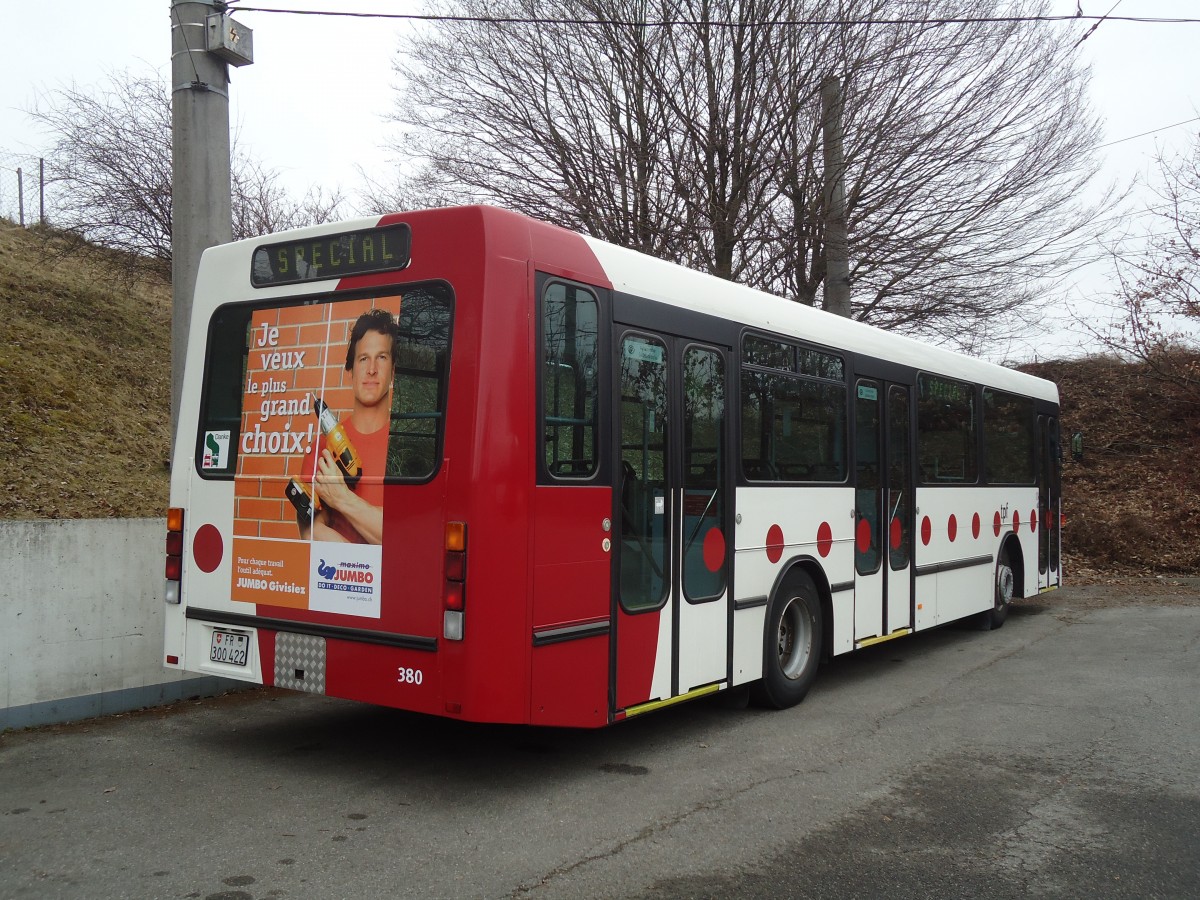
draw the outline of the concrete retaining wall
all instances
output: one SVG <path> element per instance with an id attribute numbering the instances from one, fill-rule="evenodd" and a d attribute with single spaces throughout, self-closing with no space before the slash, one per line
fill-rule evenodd
<path id="1" fill-rule="evenodd" d="M 91 520 L 0 521 L 0 564 L 5 570 L 0 579 L 0 730 L 67 721 L 139 708 L 197 695 L 210 695 L 234 686 L 238 683 L 209 677 L 195 677 L 163 669 L 163 609 L 165 521 L 161 519 L 103 519 Z"/>

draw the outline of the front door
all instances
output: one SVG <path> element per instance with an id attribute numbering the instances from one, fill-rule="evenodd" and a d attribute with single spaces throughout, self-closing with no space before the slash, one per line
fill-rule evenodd
<path id="1" fill-rule="evenodd" d="M 855 642 L 885 637 L 912 626 L 912 539 L 913 531 L 911 433 L 911 389 L 907 386 L 864 377 L 856 382 L 855 403 L 856 454 L 855 464 Z"/>
<path id="2" fill-rule="evenodd" d="M 1039 590 L 1046 590 L 1060 585 L 1060 535 L 1061 460 L 1062 455 L 1058 421 L 1056 417 L 1038 416 L 1039 446 L 1038 485 L 1039 491 L 1038 552 Z"/>
<path id="3" fill-rule="evenodd" d="M 618 711 L 711 688 L 727 678 L 730 610 L 729 543 L 731 510 L 726 405 L 728 378 L 728 351 L 718 347 L 619 326 L 613 338 L 616 349 L 614 431 L 617 464 L 614 497 L 614 705 Z"/>

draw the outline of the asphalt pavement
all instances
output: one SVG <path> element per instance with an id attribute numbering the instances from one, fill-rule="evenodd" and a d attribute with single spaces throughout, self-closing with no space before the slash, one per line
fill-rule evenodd
<path id="1" fill-rule="evenodd" d="M 806 702 L 776 713 L 699 700 L 597 732 L 474 725 L 288 692 L 254 691 L 70 725 L 0 735 L 0 898 L 388 898 L 411 897 L 649 898 L 1200 897 L 1200 583 L 1151 579 L 1134 584 L 1071 588 L 1016 606 L 1003 630 L 985 633 L 950 626 L 829 661 Z"/>

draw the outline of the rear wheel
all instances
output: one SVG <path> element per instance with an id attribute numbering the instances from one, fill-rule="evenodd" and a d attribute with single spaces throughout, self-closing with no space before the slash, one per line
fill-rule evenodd
<path id="1" fill-rule="evenodd" d="M 764 678 L 752 686 L 752 698 L 757 705 L 781 709 L 795 705 L 805 697 L 815 679 L 820 659 L 822 640 L 822 614 L 820 600 L 812 579 L 805 573 L 796 573 L 788 578 L 769 604 L 764 637 Z"/>

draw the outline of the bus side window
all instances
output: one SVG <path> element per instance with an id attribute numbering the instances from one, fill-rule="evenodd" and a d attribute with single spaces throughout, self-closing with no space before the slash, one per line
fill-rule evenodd
<path id="1" fill-rule="evenodd" d="M 1034 403 L 1032 399 L 985 388 L 983 392 L 983 426 L 986 481 L 991 484 L 1033 484 L 1035 480 L 1036 441 Z"/>
<path id="2" fill-rule="evenodd" d="M 741 382 L 741 457 L 743 474 L 750 481 L 839 482 L 845 480 L 846 392 L 843 359 L 830 353 L 750 335 L 743 342 Z"/>
<path id="3" fill-rule="evenodd" d="M 580 479 L 594 476 L 598 466 L 598 383 L 598 304 L 595 295 L 583 288 L 559 282 L 548 284 L 543 297 L 541 325 L 542 333 L 541 433 L 545 469 L 552 478 Z"/>
<path id="4" fill-rule="evenodd" d="M 976 483 L 978 474 L 975 387 L 969 384 L 920 372 L 917 379 L 918 387 L 917 415 L 918 421 L 918 459 L 922 480 L 925 484 L 954 483 Z"/>

